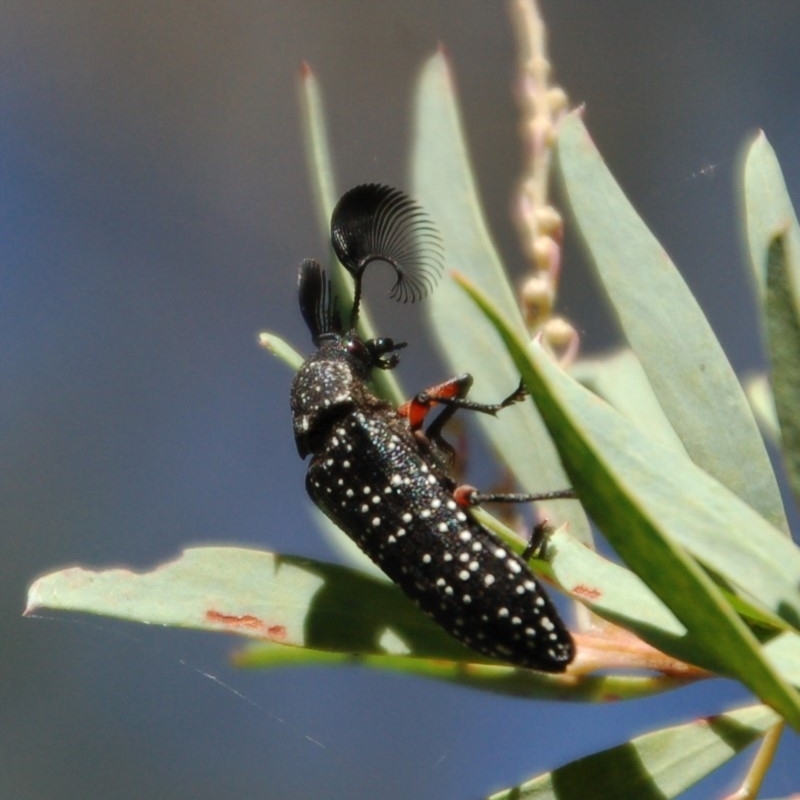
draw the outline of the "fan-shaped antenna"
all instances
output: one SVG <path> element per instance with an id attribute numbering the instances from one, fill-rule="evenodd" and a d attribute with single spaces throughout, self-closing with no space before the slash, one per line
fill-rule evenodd
<path id="1" fill-rule="evenodd" d="M 333 212 L 331 222 L 331 239 L 337 257 L 355 279 L 353 307 L 351 314 L 351 329 L 356 325 L 360 301 L 362 279 L 365 268 L 372 260 L 387 261 L 395 270 L 396 280 L 389 294 L 392 299 L 404 302 L 420 300 L 435 287 L 443 267 L 443 250 L 440 238 L 431 219 L 423 209 L 400 190 L 380 184 L 364 184 L 347 191 L 339 200 Z"/>
<path id="2" fill-rule="evenodd" d="M 299 303 L 302 315 L 311 333 L 314 346 L 319 346 L 322 339 L 328 336 L 342 333 L 342 327 L 338 312 L 336 298 L 333 293 L 330 280 L 315 259 L 304 259 L 299 273 L 298 288 Z"/>

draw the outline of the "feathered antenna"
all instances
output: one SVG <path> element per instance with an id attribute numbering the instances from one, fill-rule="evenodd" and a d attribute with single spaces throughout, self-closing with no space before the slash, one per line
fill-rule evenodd
<path id="1" fill-rule="evenodd" d="M 299 272 L 298 291 L 299 302 L 302 315 L 311 333 L 314 345 L 319 346 L 322 339 L 327 335 L 342 333 L 342 326 L 338 311 L 336 298 L 332 292 L 331 281 L 315 259 L 304 259 Z"/>
<path id="2" fill-rule="evenodd" d="M 332 214 L 331 225 L 331 239 L 337 257 L 354 278 L 355 284 L 353 305 L 351 315 L 351 329 L 356 325 L 360 301 L 362 279 L 365 268 L 372 260 L 387 261 L 395 270 L 396 280 L 389 294 L 392 299 L 403 302 L 419 300 L 435 287 L 443 266 L 443 250 L 440 238 L 430 217 L 420 206 L 398 189 L 378 184 L 364 184 L 347 191 L 339 200 Z"/>

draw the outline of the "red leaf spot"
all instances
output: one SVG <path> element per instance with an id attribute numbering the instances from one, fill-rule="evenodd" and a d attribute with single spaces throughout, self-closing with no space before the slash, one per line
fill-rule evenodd
<path id="1" fill-rule="evenodd" d="M 208 610 L 205 617 L 211 622 L 216 623 L 237 631 L 251 631 L 260 636 L 276 641 L 282 641 L 286 639 L 286 628 L 282 625 L 267 625 L 259 618 L 253 615 L 233 615 L 214 610 Z"/>
<path id="2" fill-rule="evenodd" d="M 591 587 L 581 584 L 580 584 L 572 588 L 572 593 L 590 600 L 596 600 L 602 596 L 602 592 L 595 587 Z"/>
<path id="3" fill-rule="evenodd" d="M 286 628 L 282 625 L 273 625 L 268 627 L 267 632 L 268 637 L 273 640 L 277 641 L 281 641 L 285 640 L 286 636 Z"/>
<path id="4" fill-rule="evenodd" d="M 207 619 L 211 621 L 234 627 L 259 628 L 263 626 L 262 620 L 252 615 L 233 615 L 225 614 L 221 612 L 213 610 L 209 610 L 206 614 Z"/>

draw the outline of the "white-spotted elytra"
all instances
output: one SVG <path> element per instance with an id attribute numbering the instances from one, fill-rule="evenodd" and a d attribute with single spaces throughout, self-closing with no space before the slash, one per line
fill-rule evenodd
<path id="1" fill-rule="evenodd" d="M 424 211 L 399 190 L 376 184 L 357 186 L 342 196 L 333 213 L 331 239 L 338 258 L 355 279 L 354 302 L 348 329 L 343 327 L 329 278 L 314 259 L 302 262 L 299 279 L 299 304 L 317 350 L 303 364 L 292 382 L 291 397 L 295 440 L 301 458 L 311 457 L 305 486 L 313 500 L 418 606 L 451 635 L 480 654 L 521 666 L 549 672 L 562 672 L 574 657 L 574 641 L 525 561 L 471 517 L 468 508 L 486 497 L 456 483 L 448 472 L 450 450 L 441 436 L 441 428 L 459 407 L 492 414 L 525 396 L 521 388 L 494 407 L 465 400 L 472 379 L 465 374 L 419 394 L 399 409 L 372 393 L 367 383 L 372 369 L 394 369 L 404 344 L 385 338 L 362 340 L 356 331 L 363 271 L 373 259 L 393 265 L 397 279 L 390 294 L 397 299 L 416 301 L 432 290 L 441 271 L 441 250 L 435 228 Z M 428 411 L 438 404 L 445 409 L 424 433 L 421 427 Z M 571 496 L 565 491 L 548 496 Z"/>

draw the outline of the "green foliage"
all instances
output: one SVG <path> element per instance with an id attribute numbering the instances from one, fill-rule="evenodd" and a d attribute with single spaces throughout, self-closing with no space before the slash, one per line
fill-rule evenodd
<path id="1" fill-rule="evenodd" d="M 754 706 L 715 717 L 664 729 L 635 738 L 623 745 L 590 755 L 512 789 L 495 794 L 489 800 L 560 800 L 586 797 L 586 787 L 591 787 L 591 797 L 609 800 L 658 800 L 675 797 L 766 733 L 779 720 L 773 711 L 762 706 Z"/>

